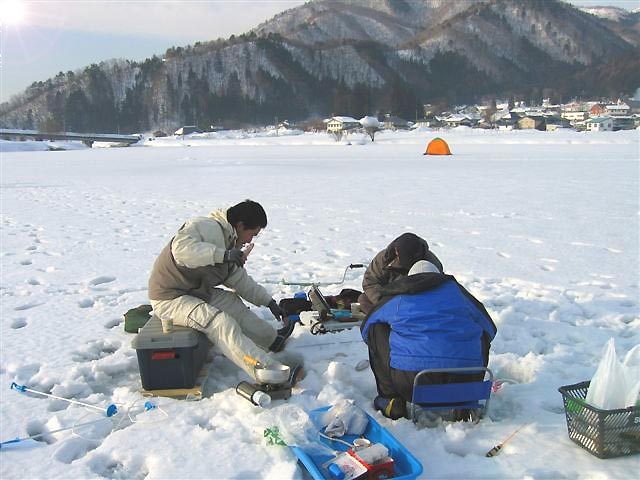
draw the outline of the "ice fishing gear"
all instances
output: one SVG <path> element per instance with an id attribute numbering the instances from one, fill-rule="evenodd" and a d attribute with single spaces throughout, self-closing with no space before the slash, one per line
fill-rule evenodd
<path id="1" fill-rule="evenodd" d="M 519 427 L 513 432 L 503 441 L 495 446 L 485 454 L 486 457 L 493 457 L 498 455 L 506 443 L 512 439 L 516 434 L 526 426 L 528 426 L 530 422 L 524 424 Z"/>
<path id="2" fill-rule="evenodd" d="M 37 438 L 62 432 L 64 431 L 76 429 L 76 428 L 90 425 L 110 419 L 105 417 L 99 419 L 79 424 L 75 424 L 71 426 L 62 428 L 55 430 L 42 432 L 40 433 L 25 437 L 17 438 L 11 440 L 0 442 L 0 448 L 10 444 L 14 444 Z"/>
<path id="3" fill-rule="evenodd" d="M 38 438 L 70 430 L 74 434 L 79 437 L 89 440 L 96 440 L 87 438 L 75 431 L 78 428 L 96 424 L 101 422 L 112 421 L 111 430 L 117 429 L 122 423 L 127 416 L 132 423 L 156 423 L 169 417 L 168 414 L 156 404 L 144 398 L 145 401 L 142 407 L 142 413 L 146 413 L 152 411 L 158 411 L 162 417 L 158 420 L 150 421 L 142 421 L 132 416 L 132 411 L 136 405 L 140 400 L 135 401 L 127 410 L 127 415 L 119 415 L 117 411 L 111 415 L 86 422 L 78 423 L 84 416 L 76 421 L 72 426 L 64 427 L 55 430 L 47 431 L 25 437 L 16 438 L 8 441 L 0 442 L 0 449 L 5 446 L 15 444 L 29 440 Z M 95 406 L 90 405 L 79 402 L 72 402 L 85 406 L 95 408 Z M 29 391 L 35 393 L 41 393 L 30 390 L 25 387 L 24 392 Z M 22 388 L 13 388 L 22 391 Z M 17 387 L 23 387 L 18 384 Z"/>
<path id="4" fill-rule="evenodd" d="M 290 398 L 293 386 L 300 380 L 303 374 L 303 366 L 299 365 L 292 368 L 288 366 L 284 365 L 280 368 L 276 368 L 264 367 L 261 363 L 256 363 L 254 370 L 257 383 L 251 383 L 244 381 L 239 383 L 236 387 L 236 393 L 249 401 L 255 405 L 263 408 L 269 405 L 272 400 L 286 400 Z"/>
<path id="5" fill-rule="evenodd" d="M 492 393 L 496 393 L 497 391 L 501 390 L 505 383 L 506 384 L 518 384 L 517 380 L 508 379 L 504 378 L 506 379 L 497 379 L 494 381 L 491 389 Z"/>
<path id="6" fill-rule="evenodd" d="M 270 280 L 263 280 L 259 283 L 276 284 L 291 286 L 323 286 L 338 285 L 344 283 L 346 276 L 348 270 L 353 269 L 357 269 L 366 267 L 366 264 L 357 263 L 359 264 L 352 264 L 348 265 L 345 269 L 341 280 L 325 282 L 321 282 L 315 281 L 311 282 L 297 281 L 288 281 L 284 279 L 278 281 Z"/>
<path id="7" fill-rule="evenodd" d="M 74 400 L 34 390 L 22 385 L 12 382 L 10 388 L 19 392 L 26 393 L 31 393 L 48 397 L 74 404 L 80 405 L 97 410 L 104 413 L 108 417 L 112 417 L 118 413 L 117 405 L 113 404 L 108 405 L 106 408 L 81 402 Z"/>
<path id="8" fill-rule="evenodd" d="M 309 298 L 312 304 L 312 308 L 318 312 L 318 320 L 312 323 L 310 327 L 310 332 L 315 335 L 351 328 L 355 326 L 359 326 L 365 316 L 362 312 L 343 309 L 332 309 L 327 300 L 321 292 L 317 285 L 313 285 L 309 294 Z"/>
<path id="9" fill-rule="evenodd" d="M 158 412 L 158 418 L 154 420 L 140 420 L 137 418 L 137 414 L 133 414 L 135 405 L 142 399 L 137 400 L 129 407 L 127 411 L 127 415 L 131 423 L 137 423 L 146 424 L 157 423 L 164 420 L 169 416 L 167 412 L 163 410 L 160 406 L 150 401 L 143 398 L 145 401 L 142 407 L 141 413 L 154 412 Z"/>
<path id="10" fill-rule="evenodd" d="M 343 469 L 341 465 L 346 465 L 349 459 L 355 459 L 357 464 L 352 462 L 348 465 L 363 467 L 360 471 L 361 478 L 375 479 L 392 478 L 419 478 L 423 471 L 421 463 L 411 454 L 410 450 L 400 443 L 388 430 L 383 427 L 371 416 L 365 413 L 368 423 L 362 435 L 348 434 L 341 438 L 346 443 L 336 442 L 336 438 L 329 439 L 317 433 L 322 433 L 326 435 L 324 416 L 331 407 L 327 406 L 310 411 L 308 415 L 312 423 L 305 431 L 306 437 L 314 440 L 301 445 L 294 445 L 290 447 L 296 457 L 305 477 L 312 478 L 316 480 L 346 478 L 354 478 L 353 470 L 347 468 Z M 367 464 L 356 458 L 359 451 L 366 457 L 371 454 L 379 459 L 379 453 L 382 449 L 378 444 L 384 445 L 389 453 L 390 457 L 381 459 L 373 464 Z M 337 463 L 335 467 L 330 466 Z"/>

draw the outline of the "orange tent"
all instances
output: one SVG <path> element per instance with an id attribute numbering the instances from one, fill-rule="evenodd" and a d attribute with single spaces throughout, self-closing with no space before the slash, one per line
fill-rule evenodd
<path id="1" fill-rule="evenodd" d="M 442 138 L 437 137 L 432 140 L 428 145 L 426 150 L 423 155 L 451 155 L 451 152 L 447 143 Z"/>

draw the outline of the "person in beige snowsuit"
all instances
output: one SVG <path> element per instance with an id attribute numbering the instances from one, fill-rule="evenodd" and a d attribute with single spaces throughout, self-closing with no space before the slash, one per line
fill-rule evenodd
<path id="1" fill-rule="evenodd" d="M 208 217 L 196 217 L 187 221 L 161 252 L 155 262 L 149 281 L 149 296 L 154 313 L 161 319 L 171 319 L 174 324 L 189 327 L 205 333 L 227 358 L 255 378 L 254 367 L 257 362 L 266 367 L 278 368 L 282 365 L 269 353 L 282 350 L 286 339 L 293 331 L 293 324 L 288 324 L 278 331 L 247 308 L 242 299 L 257 306 L 267 306 L 278 320 L 283 320 L 283 312 L 268 292 L 249 276 L 244 266 L 252 246 L 251 241 L 267 224 L 266 213 L 259 203 L 247 200 L 225 210 L 217 210 L 210 213 Z M 231 290 L 218 288 L 221 284 Z"/>

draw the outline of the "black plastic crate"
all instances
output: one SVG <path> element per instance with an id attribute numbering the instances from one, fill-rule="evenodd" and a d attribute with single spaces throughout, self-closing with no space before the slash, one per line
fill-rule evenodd
<path id="1" fill-rule="evenodd" d="M 140 329 L 138 335 L 132 340 L 132 347 L 136 349 L 142 385 L 145 390 L 189 388 L 194 387 L 198 374 L 208 355 L 211 345 L 206 336 L 202 333 L 187 327 L 176 326 L 168 333 L 163 333 L 161 322 L 158 317 L 154 316 Z"/>
<path id="2" fill-rule="evenodd" d="M 640 409 L 637 405 L 621 409 L 609 410 L 603 410 L 587 404 L 585 400 L 590 382 L 586 381 L 572 385 L 563 386 L 558 389 L 563 398 L 569 438 L 594 455 L 600 458 L 611 458 L 640 452 Z"/>

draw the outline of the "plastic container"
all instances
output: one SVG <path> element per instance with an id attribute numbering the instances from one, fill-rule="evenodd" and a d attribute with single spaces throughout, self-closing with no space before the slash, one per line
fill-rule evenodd
<path id="1" fill-rule="evenodd" d="M 367 414 L 368 424 L 363 436 L 372 443 L 381 443 L 389 450 L 389 455 L 393 460 L 394 480 L 407 480 L 414 479 L 421 475 L 423 471 L 422 465 L 411 453 L 408 449 L 404 446 L 373 418 Z M 316 480 L 332 480 L 336 477 L 332 477 L 327 468 L 332 462 L 333 457 L 323 449 L 292 446 L 292 450 L 298 458 L 298 463 L 310 477 Z M 321 420 L 322 414 L 332 407 L 327 406 L 310 411 L 310 416 L 318 430 L 322 432 Z M 318 436 L 318 441 L 336 451 L 344 452 L 348 450 L 347 446 L 338 442 L 333 442 L 322 437 Z M 352 443 L 358 437 L 354 435 L 345 435 L 340 439 Z M 390 478 L 382 471 L 374 472 L 375 478 Z"/>
<path id="2" fill-rule="evenodd" d="M 329 478 L 336 480 L 353 480 L 363 478 L 365 478 L 368 472 L 367 467 L 352 456 L 346 453 L 341 453 L 340 455 L 336 456 L 332 462 L 328 465 L 327 470 Z"/>
<path id="3" fill-rule="evenodd" d="M 631 406 L 623 409 L 603 410 L 587 404 L 585 400 L 590 382 L 586 381 L 576 384 L 563 386 L 558 389 L 563 398 L 569 438 L 588 451 L 599 458 L 611 458 L 640 452 L 640 406 Z"/>
<path id="4" fill-rule="evenodd" d="M 145 390 L 192 388 L 195 384 L 199 372 L 207 357 L 211 343 L 204 334 L 193 329 L 175 325 L 169 333 L 164 333 L 160 319 L 154 315 L 139 332 L 132 342 L 132 347 L 136 350 L 142 385 Z"/>
<path id="5" fill-rule="evenodd" d="M 367 464 L 374 464 L 379 462 L 388 457 L 389 453 L 387 448 L 383 444 L 377 443 L 361 449 L 355 451 L 355 456 L 363 462 Z"/>

